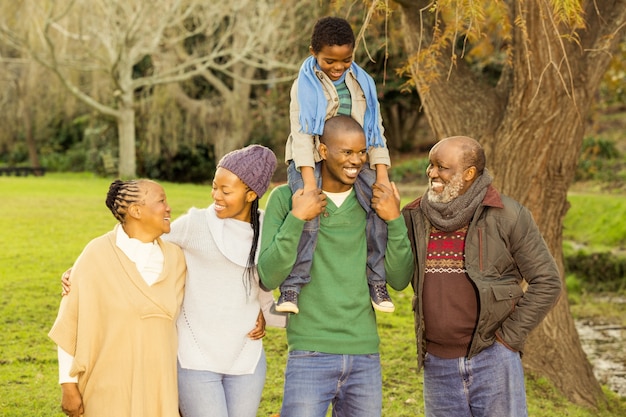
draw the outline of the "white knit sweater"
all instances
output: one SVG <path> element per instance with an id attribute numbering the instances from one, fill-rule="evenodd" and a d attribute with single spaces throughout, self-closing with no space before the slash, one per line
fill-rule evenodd
<path id="1" fill-rule="evenodd" d="M 262 340 L 250 340 L 247 335 L 254 327 L 261 307 L 268 310 L 274 301 L 272 295 L 260 289 L 256 272 L 252 283 L 247 283 L 244 272 L 252 242 L 253 230 L 249 223 L 233 219 L 218 219 L 212 205 L 205 209 L 193 208 L 172 223 L 171 232 L 162 238 L 177 244 L 183 249 L 187 265 L 187 275 L 183 305 L 177 324 L 179 339 L 178 358 L 182 368 L 204 370 L 231 375 L 250 374 L 254 372 L 262 351 Z M 267 323 L 284 327 L 285 317 L 279 317 L 283 323 L 270 322 L 266 313 Z"/>

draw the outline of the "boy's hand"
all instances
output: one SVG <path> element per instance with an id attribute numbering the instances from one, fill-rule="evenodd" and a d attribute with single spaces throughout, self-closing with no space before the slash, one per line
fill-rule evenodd
<path id="1" fill-rule="evenodd" d="M 371 201 L 371 205 L 381 219 L 388 221 L 396 219 L 400 216 L 400 195 L 395 183 L 391 182 L 391 188 L 379 183 L 375 183 L 372 188 L 373 192 L 373 196 Z"/>

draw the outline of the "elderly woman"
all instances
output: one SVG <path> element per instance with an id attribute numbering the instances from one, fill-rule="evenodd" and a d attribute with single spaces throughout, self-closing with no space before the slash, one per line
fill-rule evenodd
<path id="1" fill-rule="evenodd" d="M 170 232 L 170 210 L 163 187 L 150 180 L 116 181 L 111 185 L 105 202 L 119 223 L 112 231 L 91 241 L 85 248 L 71 270 L 72 292 L 62 299 L 57 318 L 48 336 L 58 345 L 60 382 L 62 386 L 62 409 L 69 416 L 93 417 L 114 415 L 140 417 L 178 417 L 177 376 L 177 339 L 176 322 L 182 303 L 186 270 L 184 255 L 179 247 L 160 238 L 161 234 Z"/>

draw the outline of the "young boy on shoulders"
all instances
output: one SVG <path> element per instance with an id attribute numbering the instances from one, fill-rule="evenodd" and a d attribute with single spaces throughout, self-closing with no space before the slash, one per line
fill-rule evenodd
<path id="1" fill-rule="evenodd" d="M 317 22 L 313 31 L 310 48 L 311 56 L 305 60 L 291 89 L 290 118 L 291 130 L 286 147 L 286 161 L 288 165 L 288 181 L 292 192 L 306 193 L 320 188 L 319 171 L 320 157 L 318 149 L 320 136 L 323 132 L 325 120 L 338 115 L 349 115 L 362 126 L 366 136 L 369 163 L 360 172 L 354 185 L 359 202 L 367 214 L 367 275 L 372 305 L 378 311 L 393 312 L 395 308 L 387 291 L 384 264 L 384 255 L 387 242 L 387 225 L 371 207 L 372 187 L 375 182 L 391 188 L 387 170 L 390 165 L 390 159 L 381 118 L 375 83 L 371 76 L 354 62 L 355 37 L 350 24 L 344 19 L 333 17 L 324 17 Z M 298 254 L 291 273 L 280 287 L 281 294 L 277 307 L 277 311 L 299 313 L 298 296 L 302 287 L 311 281 L 310 272 L 319 229 L 319 217 L 308 220 L 298 246 Z M 350 174 L 351 167 L 345 166 L 345 170 Z"/>

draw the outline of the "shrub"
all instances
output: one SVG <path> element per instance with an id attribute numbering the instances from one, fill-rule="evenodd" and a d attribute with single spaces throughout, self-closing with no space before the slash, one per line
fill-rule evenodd
<path id="1" fill-rule="evenodd" d="M 177 153 L 171 156 L 167 155 L 156 156 L 146 155 L 138 162 L 138 172 L 141 176 L 178 183 L 204 183 L 208 182 L 212 179 L 215 169 L 215 165 L 213 148 L 200 144 L 192 148 L 185 145 L 180 146 Z"/>
<path id="2" fill-rule="evenodd" d="M 613 141 L 600 138 L 589 137 L 584 139 L 578 164 L 575 176 L 575 180 L 579 181 L 590 180 L 595 180 L 605 182 L 614 182 L 616 179 L 616 174 L 624 169 L 625 163 L 619 159 L 621 155 Z"/>
<path id="3" fill-rule="evenodd" d="M 584 277 L 584 281 L 576 283 L 577 287 L 583 286 L 590 291 L 601 291 L 620 292 L 626 290 L 626 257 L 616 255 L 610 252 L 596 252 L 590 253 L 580 250 L 572 254 L 565 254 L 564 259 L 566 274 L 574 274 L 579 277 Z"/>
<path id="4" fill-rule="evenodd" d="M 416 180 L 426 182 L 427 180 L 426 169 L 429 163 L 428 158 L 419 158 L 417 159 L 412 159 L 393 165 L 390 171 L 390 180 L 397 182 L 411 182 Z"/>

